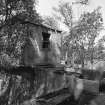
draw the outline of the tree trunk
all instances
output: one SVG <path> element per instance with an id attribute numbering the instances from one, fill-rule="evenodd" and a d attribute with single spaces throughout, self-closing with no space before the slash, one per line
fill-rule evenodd
<path id="1" fill-rule="evenodd" d="M 90 60 L 92 67 L 93 70 L 93 58 L 94 60 L 93 56 L 94 50 L 93 52 L 93 47 L 92 45 L 91 52 L 91 56 Z"/>
<path id="2" fill-rule="evenodd" d="M 81 58 L 81 65 L 83 69 L 84 67 L 84 56 L 85 58 L 84 53 L 84 47 L 82 43 L 81 49 L 81 53 L 80 56 L 81 54 L 80 60 Z"/>

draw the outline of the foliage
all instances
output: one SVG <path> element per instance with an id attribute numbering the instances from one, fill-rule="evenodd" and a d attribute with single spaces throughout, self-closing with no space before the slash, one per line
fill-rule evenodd
<path id="1" fill-rule="evenodd" d="M 98 40 L 98 44 L 104 44 L 105 40 L 105 35 L 104 35 Z"/>
<path id="2" fill-rule="evenodd" d="M 79 24 L 81 28 L 82 31 L 79 33 L 83 36 L 80 37 L 80 41 L 81 40 L 83 44 L 85 44 L 87 48 L 89 53 L 87 54 L 90 55 L 90 60 L 92 64 L 93 60 L 94 50 L 95 43 L 95 39 L 99 36 L 101 29 L 102 31 L 103 25 L 102 27 L 103 23 L 102 15 L 99 10 L 101 9 L 99 8 L 97 8 L 97 9 L 90 13 L 84 14 L 84 15 L 81 19 Z"/>
<path id="3" fill-rule="evenodd" d="M 104 60 L 105 59 L 104 55 L 105 57 L 105 48 L 102 42 L 99 42 L 95 48 L 94 49 L 95 53 L 94 54 L 94 58 L 101 60 Z"/>
<path id="4" fill-rule="evenodd" d="M 60 5 L 59 3 L 58 8 L 55 8 L 54 6 L 53 10 L 59 14 L 57 15 L 55 15 L 57 19 L 63 20 L 64 24 L 70 29 L 71 29 L 72 21 L 72 11 L 73 13 L 72 6 L 67 2 L 60 2 Z"/>
<path id="5" fill-rule="evenodd" d="M 52 17 L 48 16 L 50 17 L 45 17 L 43 21 L 43 24 L 48 26 L 54 29 L 59 29 L 59 26 L 57 20 Z"/>
<path id="6" fill-rule="evenodd" d="M 0 0 L 0 18 L 1 16 L 0 21 L 0 39 L 1 47 L 0 52 L 3 52 L 10 56 L 10 57 L 15 58 L 18 60 L 22 59 L 21 58 L 21 51 L 22 51 L 21 49 L 24 44 L 26 39 L 29 35 L 31 30 L 28 29 L 29 25 L 25 24 L 25 21 L 31 21 L 35 23 L 39 23 L 41 22 L 41 18 L 40 17 L 36 11 L 35 7 L 36 3 L 35 0 Z"/>
<path id="7" fill-rule="evenodd" d="M 94 11 L 90 12 L 84 12 L 81 16 L 77 22 L 74 22 L 73 15 L 72 5 L 71 5 L 67 2 L 63 2 L 57 7 L 59 8 L 54 8 L 55 11 L 60 14 L 59 17 L 61 17 L 61 21 L 62 19 L 65 21 L 63 21 L 66 26 L 68 26 L 69 30 L 69 35 L 65 37 L 65 40 L 63 45 L 66 52 L 67 50 L 69 58 L 71 55 L 73 59 L 73 53 L 78 53 L 77 55 L 78 57 L 76 58 L 81 59 L 81 63 L 84 63 L 84 59 L 87 58 L 86 55 L 87 53 L 88 57 L 88 58 L 91 62 L 91 63 L 93 62 L 94 52 L 95 42 L 96 38 L 100 35 L 100 32 L 103 28 L 103 22 L 102 15 L 100 11 L 101 7 L 96 8 Z M 76 3 L 79 4 L 77 3 L 84 4 L 86 2 L 86 3 L 90 2 L 87 0 L 79 0 L 81 1 L 74 2 L 72 3 Z M 82 3 L 83 1 L 84 3 Z"/>
<path id="8" fill-rule="evenodd" d="M 4 73 L 0 73 L 2 76 L 3 81 L 1 87 L 2 85 L 0 92 L 0 103 L 1 101 L 2 105 L 6 105 L 4 104 L 9 105 L 15 105 L 23 103 L 25 100 L 29 99 L 31 95 L 30 96 L 29 89 L 30 83 L 26 80 L 21 77 L 22 76 L 7 75 Z"/>
<path id="9" fill-rule="evenodd" d="M 84 53 L 85 55 L 85 49 L 87 50 L 88 54 L 89 55 L 90 55 L 89 59 L 90 59 L 92 63 L 94 50 L 95 42 L 96 38 L 99 36 L 100 32 L 102 29 L 103 28 L 102 25 L 103 24 L 101 12 L 100 14 L 99 9 L 101 8 L 97 8 L 97 9 L 90 13 L 86 13 L 82 14 L 77 24 L 78 25 L 76 25 L 73 27 L 69 36 L 67 36 L 67 42 L 65 42 L 69 44 L 72 43 L 76 43 L 76 47 L 78 47 L 78 49 L 79 49 L 81 53 L 79 54 L 83 53 L 82 56 L 82 58 Z"/>
<path id="10" fill-rule="evenodd" d="M 21 60 L 21 56 L 22 48 L 23 47 L 25 43 L 27 38 L 31 35 L 31 28 L 29 28 L 29 24 L 26 24 L 31 22 L 36 23 L 41 23 L 42 21 L 39 15 L 36 10 L 36 0 L 0 0 L 0 59 L 0 73 L 2 70 L 2 66 L 6 67 L 15 66 L 19 65 Z M 27 97 L 29 98 L 32 94 L 29 94 L 29 92 L 30 82 L 26 83 L 28 82 L 22 78 L 22 80 L 18 78 L 18 76 L 9 75 L 10 79 L 8 83 L 8 87 L 6 89 L 5 87 L 5 92 L 4 92 L 2 97 L 0 94 L 0 102 L 3 105 L 7 104 L 6 105 L 10 104 L 12 105 L 16 105 L 20 103 L 20 101 L 22 102 L 27 99 L 23 99 Z M 7 80 L 3 81 L 6 82 Z M 7 74 L 6 77 L 8 77 Z M 3 76 L 2 80 L 4 78 Z"/>

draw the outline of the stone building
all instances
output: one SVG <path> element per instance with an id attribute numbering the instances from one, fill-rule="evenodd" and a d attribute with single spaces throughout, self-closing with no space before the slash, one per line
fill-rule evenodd
<path id="1" fill-rule="evenodd" d="M 46 64 L 44 63 L 48 64 L 47 63 L 53 64 L 55 65 L 60 63 L 60 50 L 58 46 L 54 41 L 55 40 L 50 39 L 53 38 L 50 36 L 55 35 L 57 36 L 61 34 L 61 31 L 50 28 L 44 25 L 33 24 L 29 24 L 29 30 L 31 30 L 31 33 L 28 34 L 30 34 L 28 40 L 27 38 L 27 42 L 24 47 L 23 50 L 22 64 L 26 66 L 34 66 L 38 64 Z"/>
<path id="2" fill-rule="evenodd" d="M 61 31 L 55 30 L 51 28 L 47 27 L 43 25 L 31 24 L 29 28 L 30 28 L 31 32 L 28 39 L 27 38 L 27 43 L 25 45 L 23 49 L 22 63 L 24 66 L 28 66 L 35 67 L 36 76 L 35 77 L 35 82 L 34 86 L 36 89 L 36 93 L 39 97 L 39 92 L 38 94 L 37 92 L 40 88 L 42 85 L 44 89 L 40 89 L 44 91 L 40 93 L 41 94 L 45 94 L 49 92 L 54 91 L 63 87 L 64 85 L 64 81 L 65 81 L 63 73 L 61 74 L 57 73 L 53 73 L 55 72 L 53 71 L 64 70 L 64 66 L 60 64 L 60 59 L 61 55 L 60 50 L 58 46 L 54 41 L 52 36 L 55 35 L 60 35 L 61 33 Z"/>

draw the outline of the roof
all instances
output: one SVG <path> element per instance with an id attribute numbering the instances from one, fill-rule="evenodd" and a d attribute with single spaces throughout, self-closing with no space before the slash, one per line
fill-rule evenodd
<path id="1" fill-rule="evenodd" d="M 31 24 L 36 26 L 39 26 L 55 32 L 61 33 L 62 32 L 61 30 L 57 30 L 50 27 L 50 26 L 47 26 L 41 23 L 34 23 L 28 20 L 21 19 L 20 17 L 14 16 L 13 18 L 7 20 L 7 22 L 4 22 L 5 23 L 0 26 L 0 31 L 4 27 L 8 25 L 14 25 L 16 22 L 20 22 L 21 24 Z M 10 22 L 10 21 L 14 21 L 14 23 Z M 15 20 L 15 21 L 14 20 Z"/>
<path id="2" fill-rule="evenodd" d="M 27 23 L 30 24 L 37 26 L 41 26 L 39 27 L 45 28 L 52 31 L 59 33 L 63 32 L 61 30 L 57 30 L 49 26 L 44 24 L 41 24 L 29 22 Z"/>

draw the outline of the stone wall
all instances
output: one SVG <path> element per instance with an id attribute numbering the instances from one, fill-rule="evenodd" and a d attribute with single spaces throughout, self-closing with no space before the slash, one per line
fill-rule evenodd
<path id="1" fill-rule="evenodd" d="M 56 65 L 59 65 L 60 61 L 60 56 L 59 58 L 60 52 L 59 54 L 57 50 L 59 50 L 56 44 L 53 39 L 52 41 L 50 38 L 50 49 L 42 48 L 43 40 L 42 34 L 43 32 L 46 33 L 54 35 L 58 33 L 57 32 L 53 32 L 53 34 L 50 29 L 44 28 L 40 26 L 34 26 L 30 27 L 32 31 L 30 32 L 33 34 L 31 34 L 29 39 L 27 39 L 27 42 L 25 46 L 24 45 L 23 58 L 23 65 L 28 66 L 34 66 L 36 67 L 36 65 L 44 65 L 48 63 L 49 64 L 55 65 L 54 68 L 51 69 L 53 70 L 49 70 L 48 68 L 52 68 L 50 66 L 52 65 L 48 65 L 48 67 L 46 71 L 46 68 L 42 68 L 41 70 L 36 68 L 35 70 L 36 74 L 35 76 L 34 87 L 35 93 L 36 95 L 45 94 L 52 91 L 56 90 L 60 88 L 62 88 L 64 79 L 64 75 L 61 75 L 53 73 L 54 70 L 56 70 Z"/>
<path id="2" fill-rule="evenodd" d="M 31 33 L 32 33 L 29 38 L 28 40 L 27 38 L 27 42 L 24 47 L 23 53 L 23 57 L 22 59 L 23 65 L 28 66 L 34 66 L 38 64 L 47 62 L 48 59 L 48 62 L 52 63 L 56 65 L 56 63 L 60 63 L 60 50 L 57 43 L 55 42 L 53 42 L 55 41 L 51 39 L 49 40 L 50 42 L 50 49 L 43 49 L 42 46 L 43 42 L 43 38 L 42 33 L 46 33 L 50 34 L 51 37 L 54 33 L 54 36 L 56 33 L 56 35 L 60 34 L 56 32 L 51 32 L 51 30 L 46 28 L 44 28 L 40 26 L 33 26 L 31 27 L 30 25 L 31 31 L 32 29 Z M 47 58 L 47 60 L 45 56 L 49 57 Z"/>
<path id="3" fill-rule="evenodd" d="M 56 74 L 52 71 L 40 70 L 37 72 L 37 76 L 35 78 L 35 85 L 34 83 L 35 87 L 34 85 L 35 91 L 36 96 L 44 95 L 49 93 L 63 88 L 64 86 L 65 78 L 64 80 L 64 75 L 62 74 L 63 75 L 57 74 Z"/>

